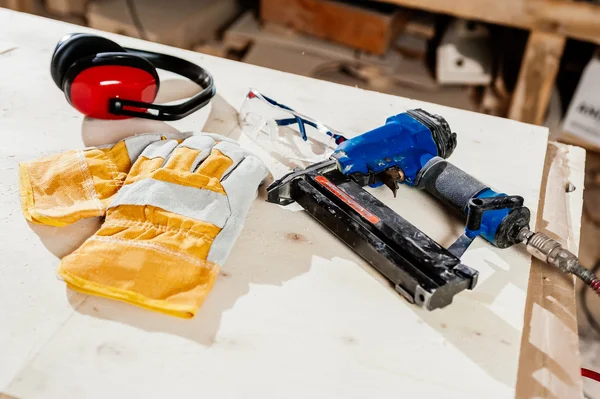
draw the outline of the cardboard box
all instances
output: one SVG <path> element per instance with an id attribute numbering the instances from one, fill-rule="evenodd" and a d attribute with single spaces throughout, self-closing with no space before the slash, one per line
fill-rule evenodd
<path id="1" fill-rule="evenodd" d="M 570 104 L 564 120 L 562 129 L 567 141 L 573 142 L 586 148 L 594 150 L 600 149 L 600 96 L 597 94 L 600 93 L 600 57 L 594 57 L 585 68 Z"/>

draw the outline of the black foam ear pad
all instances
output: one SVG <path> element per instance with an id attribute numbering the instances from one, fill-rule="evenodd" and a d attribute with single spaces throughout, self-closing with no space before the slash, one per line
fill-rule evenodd
<path id="1" fill-rule="evenodd" d="M 111 52 L 125 52 L 126 50 L 116 43 L 106 38 L 90 34 L 80 33 L 68 35 L 62 38 L 55 49 L 51 62 L 51 76 L 57 86 L 63 91 L 65 75 L 70 66 L 78 60 L 87 57 L 100 53 Z"/>

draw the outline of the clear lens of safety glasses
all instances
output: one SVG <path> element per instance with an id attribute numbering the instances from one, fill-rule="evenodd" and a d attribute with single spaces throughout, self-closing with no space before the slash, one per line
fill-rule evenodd
<path id="1" fill-rule="evenodd" d="M 318 121 L 296 112 L 290 108 L 267 97 L 255 90 L 251 89 L 246 97 L 239 114 L 239 121 L 243 132 L 256 143 L 267 151 L 277 154 L 287 159 L 310 163 L 317 162 L 327 159 L 339 144 L 345 140 L 339 133 Z"/>

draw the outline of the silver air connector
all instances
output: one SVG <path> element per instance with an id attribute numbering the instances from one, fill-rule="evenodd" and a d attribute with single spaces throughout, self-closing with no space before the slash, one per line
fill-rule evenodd
<path id="1" fill-rule="evenodd" d="M 578 257 L 566 249 L 557 241 L 540 232 L 532 232 L 527 228 L 523 228 L 518 234 L 517 239 L 526 245 L 527 251 L 535 257 L 556 268 L 565 273 L 574 274 L 597 292 L 600 293 L 600 281 L 588 270 L 579 264 Z"/>

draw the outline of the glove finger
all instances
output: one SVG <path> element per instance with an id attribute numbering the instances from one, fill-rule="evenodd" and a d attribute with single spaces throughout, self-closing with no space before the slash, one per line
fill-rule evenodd
<path id="1" fill-rule="evenodd" d="M 257 189 L 261 182 L 267 177 L 268 171 L 264 164 L 260 159 L 253 155 L 248 155 L 241 161 L 235 169 L 220 182 L 227 195 L 230 207 L 232 213 L 225 226 L 214 240 L 206 260 L 220 264 L 224 263 L 243 227 L 244 220 L 252 203 L 256 197 Z"/>
<path id="2" fill-rule="evenodd" d="M 215 148 L 219 150 L 226 156 L 230 158 L 233 162 L 225 171 L 223 174 L 223 178 L 230 174 L 247 156 L 251 156 L 253 154 L 236 144 L 235 145 L 228 142 L 220 142 Z"/>
<path id="3" fill-rule="evenodd" d="M 169 154 L 178 146 L 178 140 L 160 140 L 152 143 L 145 148 L 138 159 L 133 165 L 127 178 L 125 184 L 131 183 L 144 178 L 148 175 L 161 167 Z"/>
<path id="4" fill-rule="evenodd" d="M 149 134 L 144 134 L 138 135 L 125 139 L 124 141 L 131 164 L 133 164 L 142 153 L 145 148 L 152 143 L 161 140 L 161 135 L 156 133 L 151 133 Z"/>
<path id="5" fill-rule="evenodd" d="M 245 158 L 222 179 L 222 184 L 229 196 L 233 195 L 227 190 L 227 188 L 239 187 L 240 190 L 248 190 L 252 191 L 259 186 L 268 175 L 268 169 L 258 157 L 252 154 L 248 154 Z"/>
<path id="6" fill-rule="evenodd" d="M 193 136 L 183 141 L 171 154 L 163 167 L 169 169 L 174 169 L 192 172 L 198 164 L 208 157 L 212 149 L 216 144 L 214 139 L 204 134 Z"/>
<path id="7" fill-rule="evenodd" d="M 167 132 L 165 133 L 150 133 L 140 134 L 124 139 L 125 146 L 131 163 L 132 165 L 142 153 L 144 149 L 148 147 L 151 143 L 163 140 L 174 139 L 182 140 L 190 136 L 192 133 Z"/>
<path id="8" fill-rule="evenodd" d="M 251 152 L 239 146 L 238 142 L 226 141 L 221 141 L 214 147 L 210 157 L 200 165 L 196 171 L 198 173 L 207 175 L 221 179 L 222 177 L 226 176 L 240 164 L 245 157 L 253 155 Z"/>

